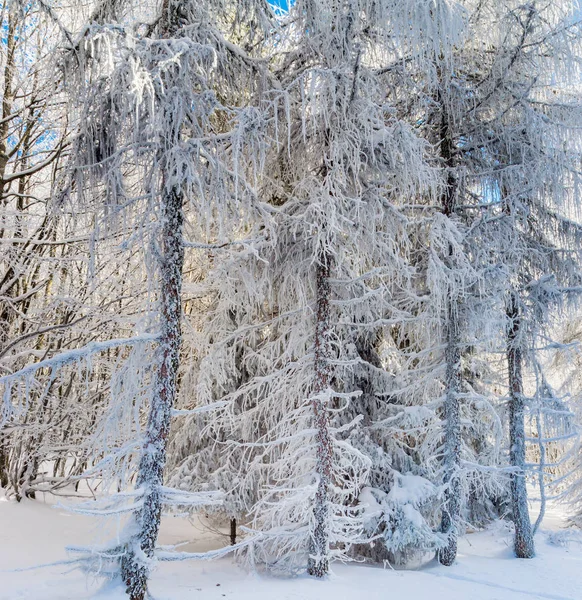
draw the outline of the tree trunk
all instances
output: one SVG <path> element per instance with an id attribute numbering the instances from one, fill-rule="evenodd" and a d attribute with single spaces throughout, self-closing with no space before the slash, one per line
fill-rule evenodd
<path id="1" fill-rule="evenodd" d="M 5 182 L 6 171 L 9 160 L 8 140 L 11 121 L 10 117 L 13 109 L 14 97 L 13 82 L 15 71 L 15 54 L 17 43 L 17 34 L 16 34 L 17 22 L 16 9 L 13 3 L 8 12 L 8 24 L 5 31 L 6 39 L 5 43 L 6 59 L 3 81 L 2 110 L 2 118 L 0 121 L 0 197 L 2 201 L 2 207 L 7 201 L 5 194 L 8 188 L 9 184 Z M 3 231 L 0 231 L 0 237 L 3 237 Z"/>
<path id="2" fill-rule="evenodd" d="M 329 387 L 330 381 L 330 285 L 329 281 L 330 269 L 330 257 L 324 255 L 322 263 L 317 266 L 316 279 L 316 323 L 314 357 L 314 380 L 312 405 L 317 436 L 316 470 L 318 478 L 318 485 L 313 509 L 315 525 L 310 542 L 308 566 L 308 574 L 320 578 L 327 574 L 329 566 L 329 533 L 328 529 L 329 509 L 328 497 L 332 466 L 332 444 L 329 429 L 329 415 L 326 401 L 321 397 Z"/>
<path id="3" fill-rule="evenodd" d="M 8 471 L 9 467 L 9 463 L 7 447 L 7 443 L 3 436 L 0 433 L 0 487 L 7 489 L 9 485 L 9 476 Z"/>
<path id="4" fill-rule="evenodd" d="M 445 496 L 440 530 L 448 536 L 447 546 L 439 550 L 438 557 L 440 563 L 446 566 L 451 566 L 457 555 L 457 528 L 460 511 L 460 497 L 461 493 L 458 472 L 460 464 L 461 435 L 460 416 L 460 410 L 458 396 L 461 380 L 461 359 L 459 345 L 459 337 L 458 316 L 450 300 L 447 307 L 447 343 L 445 352 L 446 372 L 446 386 L 444 408 L 444 432 L 445 436 L 444 447 L 444 460 L 443 464 L 444 472 Z"/>
<path id="5" fill-rule="evenodd" d="M 525 406 L 523 392 L 522 365 L 523 358 L 519 338 L 521 328 L 519 305 L 517 294 L 513 292 L 509 300 L 507 311 L 509 322 L 507 340 L 508 381 L 510 397 L 509 402 L 510 463 L 515 470 L 511 473 L 511 490 L 513 519 L 515 527 L 514 549 L 517 557 L 522 558 L 532 558 L 535 554 L 534 544 L 531 524 L 528 507 L 527 492 L 525 478 L 525 437 L 524 414 Z"/>
<path id="6" fill-rule="evenodd" d="M 159 345 L 159 359 L 145 437 L 136 486 L 143 492 L 143 505 L 136 514 L 136 531 L 126 550 L 122 563 L 122 574 L 130 600 L 143 600 L 146 592 L 149 567 L 147 561 L 153 557 L 160 524 L 162 505 L 160 497 L 160 488 L 163 484 L 163 473 L 166 460 L 166 449 L 172 410 L 176 394 L 176 380 L 181 342 L 181 294 L 184 253 L 182 235 L 183 218 L 182 195 L 179 190 L 173 189 L 165 193 L 162 201 L 162 244 L 160 297 L 161 311 L 161 335 Z"/>
<path id="7" fill-rule="evenodd" d="M 461 438 L 460 409 L 458 396 L 461 385 L 461 365 L 459 315 L 454 294 L 455 290 L 449 290 L 446 305 L 446 339 L 445 360 L 446 370 L 444 412 L 444 435 L 443 482 L 445 486 L 445 492 L 440 531 L 447 535 L 447 546 L 438 551 L 438 561 L 445 566 L 453 565 L 457 552 L 458 523 L 460 514 L 461 494 L 459 477 Z M 442 197 L 442 206 L 443 214 L 450 218 L 454 215 L 456 206 L 457 183 L 453 173 L 454 163 L 453 152 L 454 148 L 449 125 L 447 112 L 443 107 L 441 116 L 440 133 L 440 152 L 448 171 L 446 187 Z M 448 255 L 451 262 L 453 253 L 453 245 L 449 244 Z M 439 100 L 442 105 L 442 98 L 439 93 Z M 449 268 L 455 268 L 450 263 Z"/>

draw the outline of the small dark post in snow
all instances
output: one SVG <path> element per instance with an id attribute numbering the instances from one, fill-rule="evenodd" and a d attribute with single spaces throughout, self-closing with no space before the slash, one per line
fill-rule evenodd
<path id="1" fill-rule="evenodd" d="M 317 448 L 316 467 L 318 478 L 318 485 L 313 509 L 314 513 L 315 525 L 310 542 L 308 566 L 308 574 L 320 578 L 327 574 L 329 566 L 329 544 L 328 521 L 329 515 L 328 490 L 330 482 L 332 466 L 332 443 L 329 430 L 329 416 L 327 403 L 322 397 L 329 388 L 330 379 L 329 348 L 330 326 L 330 257 L 324 254 L 316 272 L 316 320 L 314 368 L 315 372 L 313 391 L 314 398 L 312 404 L 315 426 L 317 430 Z"/>
<path id="2" fill-rule="evenodd" d="M 230 521 L 230 542 L 231 546 L 236 544 L 237 534 L 237 522 L 236 518 L 231 518 Z"/>
<path id="3" fill-rule="evenodd" d="M 510 465 L 516 469 L 511 475 L 511 490 L 513 519 L 515 527 L 514 549 L 517 557 L 522 558 L 532 558 L 535 554 L 533 535 L 529 513 L 525 477 L 525 437 L 524 414 L 525 406 L 523 392 L 522 365 L 523 358 L 519 340 L 520 332 L 520 314 L 517 294 L 512 292 L 507 307 L 508 324 L 507 345 L 507 355 L 510 399 L 509 406 L 510 460 Z"/>

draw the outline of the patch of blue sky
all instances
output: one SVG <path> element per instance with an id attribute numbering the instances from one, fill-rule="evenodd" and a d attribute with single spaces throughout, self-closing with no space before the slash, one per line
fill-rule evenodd
<path id="1" fill-rule="evenodd" d="M 39 24 L 39 19 L 38 14 L 32 11 L 33 5 L 30 3 L 24 7 L 25 18 L 20 20 L 18 27 L 15 28 L 14 37 L 17 44 L 22 35 L 25 40 L 26 35 L 35 31 Z M 18 66 L 23 67 L 31 67 L 37 58 L 34 51 L 32 39 L 24 46 L 28 48 L 23 51 L 19 51 L 18 46 L 15 60 Z M 0 46 L 6 46 L 8 42 L 8 34 L 9 28 L 8 15 L 5 13 L 0 29 Z M 22 31 L 22 23 L 24 23 L 24 28 Z"/>
<path id="2" fill-rule="evenodd" d="M 15 38 L 18 42 L 19 36 L 19 29 L 24 21 L 24 33 L 31 32 L 38 26 L 39 20 L 38 14 L 33 11 L 33 3 L 29 3 L 19 9 L 25 17 L 19 19 L 19 28 L 16 29 L 15 34 Z M 0 27 L 0 44 L 6 44 L 8 39 L 9 22 L 8 17 L 8 12 L 4 13 L 4 18 Z"/>
<path id="3" fill-rule="evenodd" d="M 59 140 L 59 135 L 57 131 L 52 129 L 46 129 L 36 138 L 31 148 L 27 149 L 28 156 L 33 159 L 38 155 L 42 160 L 42 156 L 48 151 L 54 150 L 58 144 Z M 18 134 L 9 135 L 7 139 L 7 148 L 9 153 L 18 144 L 25 132 L 25 125 L 22 119 L 19 117 L 13 121 L 15 125 L 19 125 L 23 128 L 18 127 Z M 22 155 L 22 147 L 15 153 L 19 159 Z M 42 125 L 42 117 L 39 117 L 36 124 Z"/>
<path id="4" fill-rule="evenodd" d="M 6 14 L 2 22 L 0 30 L 0 44 L 5 45 L 7 44 L 8 40 L 8 32 L 9 26 L 7 17 Z"/>
<path id="5" fill-rule="evenodd" d="M 269 0 L 269 4 L 273 7 L 273 9 L 276 14 L 283 15 L 289 12 L 290 7 L 294 4 L 295 0 Z"/>
<path id="6" fill-rule="evenodd" d="M 498 180 L 493 178 L 486 178 L 481 184 L 481 200 L 480 205 L 483 207 L 494 205 L 500 205 L 502 201 L 502 197 L 500 185 Z"/>

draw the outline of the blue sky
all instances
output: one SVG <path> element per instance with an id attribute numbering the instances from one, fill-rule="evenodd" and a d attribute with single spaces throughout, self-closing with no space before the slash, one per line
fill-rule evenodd
<path id="1" fill-rule="evenodd" d="M 274 7 L 285 12 L 289 10 L 289 6 L 293 4 L 294 0 L 269 0 L 269 3 Z"/>

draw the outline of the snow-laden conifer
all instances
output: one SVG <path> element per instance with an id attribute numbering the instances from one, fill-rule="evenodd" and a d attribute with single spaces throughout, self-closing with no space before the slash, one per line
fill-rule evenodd
<path id="1" fill-rule="evenodd" d="M 100 562 L 121 562 L 121 574 L 131 600 L 144 598 L 149 570 L 153 560 L 162 507 L 216 502 L 219 496 L 178 493 L 163 486 L 164 465 L 181 351 L 182 285 L 185 246 L 185 211 L 206 236 L 226 236 L 231 224 L 256 212 L 253 192 L 246 182 L 246 149 L 259 139 L 260 117 L 257 111 L 244 105 L 233 107 L 220 104 L 221 88 L 225 94 L 249 72 L 249 82 L 259 70 L 245 54 L 226 39 L 218 24 L 224 25 L 234 15 L 235 30 L 246 16 L 254 18 L 262 11 L 250 3 L 236 7 L 233 14 L 228 6 L 164 1 L 150 22 L 140 23 L 123 2 L 97 7 L 89 22 L 78 34 L 65 36 L 71 42 L 62 59 L 65 86 L 70 95 L 77 127 L 68 179 L 62 182 L 59 202 L 95 206 L 102 224 L 122 237 L 129 223 L 131 232 L 122 242 L 125 249 L 139 248 L 148 274 L 150 301 L 139 327 L 149 333 L 118 342 L 118 346 L 155 341 L 154 353 L 139 355 L 147 364 L 123 373 L 132 380 L 112 389 L 126 400 L 121 412 L 134 415 L 134 431 L 140 432 L 140 411 L 147 413 L 145 431 L 116 450 L 113 461 L 107 455 L 92 468 L 95 474 L 109 472 L 128 482 L 120 468 L 132 468 L 135 457 L 137 470 L 134 492 L 115 495 L 102 506 L 78 508 L 88 514 L 130 514 L 125 536 L 113 546 L 96 552 Z M 110 341 L 56 357 L 49 368 L 85 359 L 111 345 Z M 12 381 L 25 386 L 29 372 L 21 371 L 4 381 L 6 408 L 11 410 Z M 103 437 L 94 436 L 96 456 L 103 455 L 112 431 L 98 426 Z M 260 162 L 261 149 L 255 144 L 252 154 L 256 170 Z M 45 365 L 37 364 L 28 369 L 36 373 Z"/>
<path id="2" fill-rule="evenodd" d="M 404 123 L 395 118 L 385 101 L 374 63 L 377 59 L 374 35 L 387 36 L 389 5 L 298 2 L 283 22 L 287 33 L 274 48 L 273 69 L 279 86 L 280 112 L 262 179 L 261 196 L 272 205 L 272 224 L 264 241 L 254 245 L 256 256 L 244 248 L 231 251 L 229 258 L 217 254 L 216 297 L 207 326 L 208 354 L 199 365 L 199 395 L 211 406 L 226 402 L 228 406 L 216 417 L 209 417 L 208 427 L 228 456 L 245 456 L 244 466 L 228 458 L 222 464 L 236 467 L 238 497 L 256 499 L 249 509 L 257 541 L 248 550 L 247 558 L 285 571 L 305 568 L 316 577 L 326 574 L 331 558 L 346 558 L 349 546 L 375 534 L 364 532 L 364 506 L 355 502 L 367 478 L 372 459 L 351 440 L 365 418 L 359 386 L 352 376 L 353 369 L 375 367 L 356 350 L 360 340 L 391 328 L 404 315 L 395 309 L 392 296 L 408 289 L 412 272 L 407 261 L 407 218 L 397 209 L 397 199 L 429 192 L 436 176 L 425 163 L 426 147 Z M 384 479 L 398 485 L 397 474 L 385 473 Z M 389 393 L 381 388 L 381 403 Z"/>
<path id="3" fill-rule="evenodd" d="M 480 140 L 485 176 L 491 187 L 486 229 L 493 237 L 503 269 L 509 399 L 509 428 L 510 466 L 515 470 L 511 475 L 512 510 L 516 533 L 515 550 L 518 557 L 532 557 L 534 552 L 525 481 L 527 471 L 525 418 L 528 407 L 535 410 L 536 400 L 550 402 L 536 355 L 536 347 L 545 345 L 543 340 L 552 323 L 552 317 L 566 299 L 575 300 L 580 275 L 579 228 L 570 217 L 577 213 L 579 181 L 580 140 L 576 124 L 579 120 L 580 106 L 571 96 L 568 88 L 579 74 L 577 61 L 579 26 L 574 20 L 571 3 L 556 2 L 550 6 L 535 2 L 524 6 L 516 4 L 495 9 L 494 18 L 499 24 L 498 38 L 492 41 L 495 51 L 489 54 L 490 70 L 483 79 L 479 98 L 474 109 L 476 138 Z M 531 400 L 527 398 L 523 371 L 528 366 L 536 373 L 536 390 Z M 549 404 L 537 408 L 547 411 Z"/>

